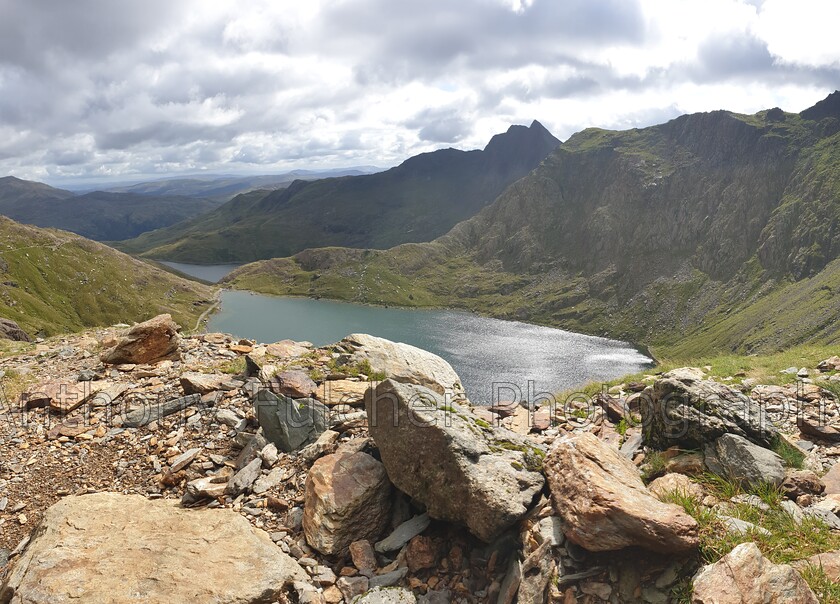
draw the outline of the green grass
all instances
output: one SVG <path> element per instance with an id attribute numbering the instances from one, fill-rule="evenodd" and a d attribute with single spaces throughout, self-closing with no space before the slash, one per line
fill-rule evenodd
<path id="1" fill-rule="evenodd" d="M 21 225 L 0 217 L 0 315 L 15 321 L 30 335 L 49 335 L 80 330 L 89 327 L 138 322 L 162 313 L 169 313 L 188 332 L 194 329 L 199 316 L 212 305 L 214 292 L 213 288 L 180 278 L 129 257 L 103 245 L 60 231 L 47 230 Z"/>
<path id="2" fill-rule="evenodd" d="M 813 565 L 810 565 L 800 572 L 822 604 L 840 604 L 840 583 L 833 581 L 828 577 L 823 569 Z"/>

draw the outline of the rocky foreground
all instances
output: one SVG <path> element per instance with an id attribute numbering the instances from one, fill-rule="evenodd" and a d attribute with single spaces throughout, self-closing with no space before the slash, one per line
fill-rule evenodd
<path id="1" fill-rule="evenodd" d="M 840 581 L 840 442 L 837 399 L 824 388 L 840 368 L 840 358 L 828 359 L 817 368 L 792 369 L 789 386 L 742 383 L 738 388 L 709 379 L 702 369 L 686 368 L 621 385 L 594 396 L 535 407 L 519 400 L 474 407 L 463 393 L 458 376 L 445 361 L 420 349 L 356 333 L 325 349 L 293 341 L 259 344 L 220 334 L 184 336 L 166 315 L 130 328 L 121 326 L 25 345 L 2 361 L 4 398 L 0 418 L 0 602 L 216 602 L 220 603 L 485 602 L 533 604 L 548 602 L 817 602 Z"/>

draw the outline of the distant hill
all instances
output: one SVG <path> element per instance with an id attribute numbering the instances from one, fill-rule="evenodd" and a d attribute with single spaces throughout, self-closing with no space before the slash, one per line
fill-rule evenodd
<path id="1" fill-rule="evenodd" d="M 119 193 L 134 193 L 142 195 L 199 197 L 224 202 L 239 194 L 260 190 L 270 191 L 284 188 L 296 180 L 313 180 L 332 177 L 365 175 L 381 170 L 371 166 L 361 166 L 355 168 L 324 170 L 296 170 L 276 175 L 236 176 L 230 175 L 218 175 L 194 176 L 162 179 L 122 186 L 104 188 L 105 191 Z"/>
<path id="2" fill-rule="evenodd" d="M 165 196 L 147 196 L 125 193 L 95 192 L 77 196 L 71 192 L 53 188 L 41 183 L 23 180 L 12 177 L 0 178 L 0 213 L 16 221 L 43 227 L 52 227 L 70 231 L 92 239 L 103 241 L 127 239 L 135 237 L 144 232 L 167 226 L 212 210 L 219 206 L 220 202 L 189 197 Z"/>
<path id="3" fill-rule="evenodd" d="M 161 313 L 169 313 L 187 330 L 194 329 L 198 318 L 212 303 L 214 289 L 176 276 L 103 245 L 66 232 L 23 225 L 0 216 L 0 317 L 15 320 L 27 333 L 50 335 L 89 327 L 144 320 Z"/>
<path id="4" fill-rule="evenodd" d="M 246 265 L 228 276 L 222 283 L 263 292 L 320 296 L 372 303 L 452 306 L 650 344 L 672 359 L 714 351 L 758 352 L 776 350 L 802 343 L 840 344 L 840 91 L 798 115 L 776 108 L 749 115 L 720 111 L 682 116 L 659 126 L 617 132 L 590 128 L 571 137 L 529 175 L 511 186 L 492 204 L 432 243 L 402 245 L 386 251 L 329 248 L 308 250 L 293 256 Z"/>
<path id="5" fill-rule="evenodd" d="M 297 180 L 284 189 L 267 194 L 256 192 L 238 196 L 215 211 L 160 231 L 146 233 L 134 240 L 121 243 L 120 249 L 147 257 L 185 262 L 212 263 L 248 261 L 292 254 L 310 247 L 337 246 L 387 248 L 401 243 L 429 241 L 443 234 L 460 221 L 472 216 L 492 201 L 509 185 L 534 169 L 560 142 L 536 120 L 530 127 L 513 126 L 505 133 L 494 136 L 484 150 L 465 151 L 446 149 L 418 155 L 387 171 L 369 175 L 323 179 L 312 182 Z"/>

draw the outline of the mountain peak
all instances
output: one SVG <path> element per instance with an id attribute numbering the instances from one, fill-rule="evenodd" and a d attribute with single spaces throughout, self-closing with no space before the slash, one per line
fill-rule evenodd
<path id="1" fill-rule="evenodd" d="M 813 106 L 801 112 L 800 115 L 805 119 L 817 121 L 829 117 L 840 118 L 840 91 L 834 91 L 825 98 L 817 103 Z"/>

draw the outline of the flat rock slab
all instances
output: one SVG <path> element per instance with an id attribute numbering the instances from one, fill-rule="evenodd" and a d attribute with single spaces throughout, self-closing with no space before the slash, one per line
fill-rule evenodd
<path id="1" fill-rule="evenodd" d="M 187 407 L 201 403 L 201 395 L 197 394 L 187 396 L 161 403 L 153 403 L 143 405 L 125 414 L 122 421 L 122 426 L 130 428 L 136 428 L 144 426 L 169 415 L 185 410 Z"/>
<path id="2" fill-rule="evenodd" d="M 230 510 L 187 510 L 165 500 L 150 501 L 140 496 L 100 493 L 86 496 L 65 498 L 49 508 L 26 550 L 17 561 L 0 589 L 0 602 L 12 604 L 57 604 L 65 602 L 100 602 L 114 604 L 145 602 L 237 604 L 259 604 L 281 598 L 293 581 L 307 581 L 307 574 L 297 563 L 273 543 L 266 533 L 254 529 L 245 518 Z"/>
<path id="3" fill-rule="evenodd" d="M 179 358 L 179 326 L 174 322 L 169 314 L 163 314 L 145 322 L 134 325 L 121 337 L 112 349 L 104 351 L 100 357 L 103 362 L 114 365 L 125 364 L 144 364 L 153 363 L 161 360 Z"/>
<path id="4" fill-rule="evenodd" d="M 337 380 L 328 380 L 318 387 L 317 398 L 327 405 L 332 406 L 343 404 L 352 406 L 364 404 L 366 394 L 372 385 L 371 382 L 365 381 Z"/>

